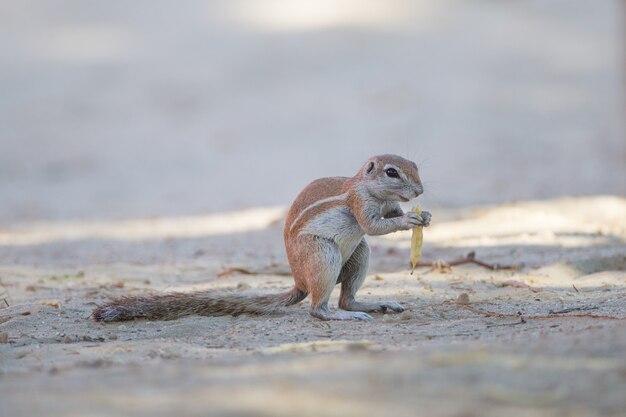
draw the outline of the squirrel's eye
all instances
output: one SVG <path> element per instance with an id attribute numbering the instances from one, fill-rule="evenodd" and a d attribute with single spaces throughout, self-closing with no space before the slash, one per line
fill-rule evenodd
<path id="1" fill-rule="evenodd" d="M 388 176 L 392 178 L 399 178 L 399 175 L 396 169 L 392 168 L 389 168 L 385 171 L 387 175 Z"/>

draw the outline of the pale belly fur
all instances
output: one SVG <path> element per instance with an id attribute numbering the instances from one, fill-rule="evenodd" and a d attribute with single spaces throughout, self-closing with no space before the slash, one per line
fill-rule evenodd
<path id="1" fill-rule="evenodd" d="M 337 246 L 341 254 L 342 260 L 342 265 L 346 263 L 362 240 L 365 234 L 350 211 L 347 207 L 335 207 L 311 219 L 308 225 L 300 231 L 300 234 L 309 234 L 325 238 L 334 242 Z"/>

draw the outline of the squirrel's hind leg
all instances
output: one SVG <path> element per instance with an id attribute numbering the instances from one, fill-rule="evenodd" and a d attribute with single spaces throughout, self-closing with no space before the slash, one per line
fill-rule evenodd
<path id="1" fill-rule="evenodd" d="M 337 245 L 330 240 L 314 236 L 300 236 L 296 243 L 297 247 L 295 251 L 298 257 L 297 282 L 304 283 L 311 296 L 311 306 L 310 315 L 322 320 L 368 320 L 373 318 L 364 312 L 331 311 L 328 306 L 328 301 L 335 286 L 342 267 L 342 260 L 340 251 Z"/>
<path id="2" fill-rule="evenodd" d="M 365 240 L 362 240 L 355 250 L 350 258 L 345 264 L 341 270 L 338 280 L 341 284 L 341 293 L 339 303 L 339 308 L 349 311 L 370 312 L 381 312 L 385 313 L 389 310 L 396 312 L 401 312 L 405 310 L 403 306 L 394 301 L 370 302 L 359 302 L 355 300 L 356 293 L 363 283 L 367 274 L 369 263 L 370 248 Z"/>

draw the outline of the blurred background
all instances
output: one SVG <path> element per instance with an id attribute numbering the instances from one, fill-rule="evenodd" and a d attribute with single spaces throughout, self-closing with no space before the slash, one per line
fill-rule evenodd
<path id="1" fill-rule="evenodd" d="M 294 0 L 154 1 L 21 0 L 0 2 L 0 226 L 41 220 L 106 219 L 187 215 L 271 205 L 288 205 L 307 182 L 322 176 L 353 175 L 371 154 L 397 153 L 419 162 L 426 187 L 426 205 L 452 207 L 574 195 L 626 194 L 625 64 L 626 60 L 626 3 L 618 0 L 508 0 L 384 0 Z"/>

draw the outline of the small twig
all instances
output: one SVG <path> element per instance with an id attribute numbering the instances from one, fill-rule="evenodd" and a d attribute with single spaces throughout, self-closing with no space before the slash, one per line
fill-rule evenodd
<path id="1" fill-rule="evenodd" d="M 507 323 L 495 324 L 487 325 L 487 328 L 503 326 L 513 326 L 527 323 L 524 317 L 520 316 L 520 320 L 519 322 Z"/>
<path id="2" fill-rule="evenodd" d="M 448 262 L 443 261 L 427 262 L 418 262 L 415 267 L 430 267 L 434 269 L 440 268 L 441 266 L 448 267 L 456 266 L 466 264 L 475 264 L 482 267 L 492 270 L 517 270 L 521 267 L 517 264 L 506 265 L 494 264 L 490 264 L 486 262 L 479 260 L 475 258 L 475 251 L 468 253 L 465 258 L 458 259 Z"/>
<path id="3" fill-rule="evenodd" d="M 476 314 L 483 315 L 487 317 L 495 317 L 493 316 L 502 317 L 511 317 L 515 316 L 515 317 L 519 316 L 518 314 L 504 313 L 493 312 L 485 310 L 479 309 L 466 305 L 461 307 L 464 309 L 470 311 Z"/>
<path id="4" fill-rule="evenodd" d="M 578 293 L 579 293 L 579 291 L 575 285 L 573 283 L 572 285 L 573 289 Z"/>
<path id="5" fill-rule="evenodd" d="M 532 319 L 566 318 L 590 318 L 595 319 L 618 320 L 626 320 L 623 318 L 606 315 L 590 314 L 586 313 L 580 314 L 570 314 L 564 315 L 563 311 L 555 312 L 550 311 L 547 315 L 525 316 L 525 320 Z M 493 312 L 472 307 L 466 305 L 461 307 L 476 314 L 483 315 L 487 317 L 513 317 L 520 316 L 520 313 L 505 313 Z M 580 311 L 583 309 L 572 309 L 569 311 Z M 595 307 L 593 308 L 589 308 L 588 310 L 599 308 Z"/>
<path id="6" fill-rule="evenodd" d="M 2 299 L 2 300 L 6 306 L 7 307 L 2 306 L 2 308 L 10 307 L 10 305 L 7 299 L 9 296 L 8 290 L 6 288 L 4 284 L 0 281 L 0 286 L 2 289 L 2 293 L 1 291 L 0 296 L 4 297 Z"/>
<path id="7" fill-rule="evenodd" d="M 547 314 L 553 315 L 564 314 L 576 311 L 583 311 L 596 310 L 600 308 L 597 306 L 588 306 L 586 307 L 579 307 L 567 308 L 562 310 L 556 311 L 550 310 Z"/>
<path id="8" fill-rule="evenodd" d="M 549 315 L 544 315 L 529 317 L 528 318 L 536 319 L 559 318 L 589 318 L 596 319 L 617 320 L 626 320 L 625 318 L 616 317 L 607 315 L 589 314 L 571 314 L 565 315 L 547 314 Z"/>
<path id="9" fill-rule="evenodd" d="M 232 268 L 228 268 L 222 271 L 217 274 L 217 277 L 221 277 L 233 275 L 233 274 L 237 273 L 245 275 L 255 275 L 255 273 L 243 268 L 233 267 Z"/>
<path id="10" fill-rule="evenodd" d="M 218 278 L 224 277 L 236 274 L 251 275 L 269 275 L 288 276 L 292 275 L 291 271 L 281 270 L 275 270 L 269 269 L 257 271 L 251 271 L 251 270 L 239 267 L 232 267 L 223 270 L 217 274 Z"/>

